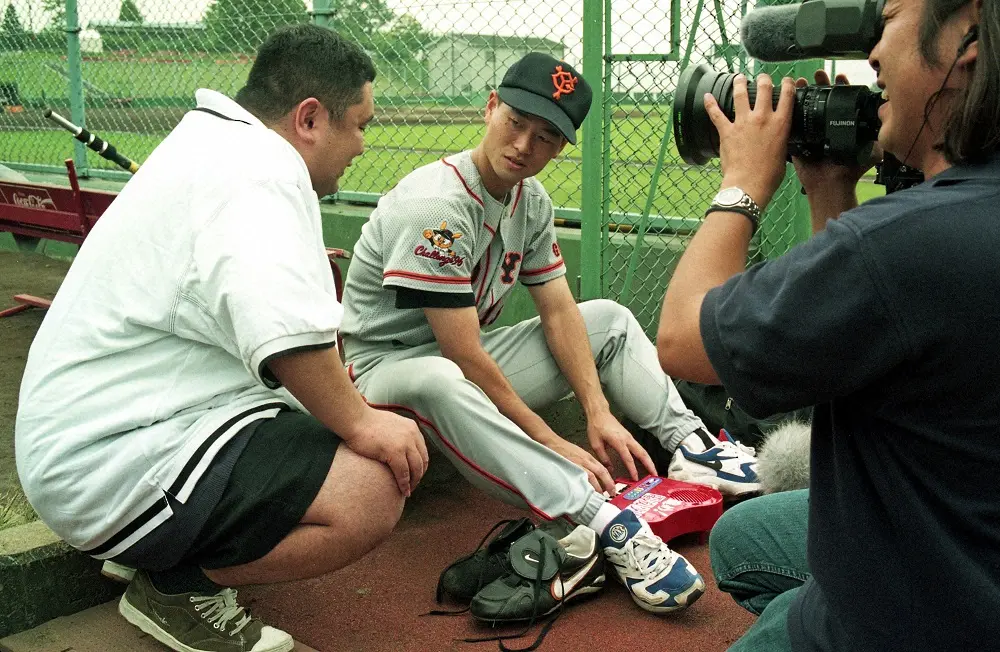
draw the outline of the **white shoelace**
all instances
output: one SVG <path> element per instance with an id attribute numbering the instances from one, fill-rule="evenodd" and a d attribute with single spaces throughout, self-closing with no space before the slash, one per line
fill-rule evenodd
<path id="1" fill-rule="evenodd" d="M 231 636 L 238 634 L 253 618 L 236 602 L 237 591 L 228 587 L 213 596 L 194 596 L 190 598 L 191 602 L 198 603 L 194 610 L 201 612 L 204 608 L 206 610 L 201 615 L 216 628 L 226 633 L 226 625 L 232 620 L 242 615 L 242 617 L 227 634 Z"/>
<path id="2" fill-rule="evenodd" d="M 738 455 L 742 454 L 747 456 L 754 457 L 756 456 L 755 448 L 747 446 L 737 441 L 732 440 L 728 441 L 723 441 L 721 439 L 717 445 L 725 450 L 730 449 Z"/>
<path id="3" fill-rule="evenodd" d="M 620 558 L 624 557 L 627 567 L 635 569 L 644 576 L 650 578 L 658 578 L 661 573 L 667 569 L 674 553 L 667 548 L 667 554 L 661 554 L 662 540 L 657 536 L 645 530 L 641 530 L 635 534 L 624 548 L 614 551 L 614 556 Z M 657 555 L 658 559 L 653 567 L 647 568 L 651 555 Z"/>

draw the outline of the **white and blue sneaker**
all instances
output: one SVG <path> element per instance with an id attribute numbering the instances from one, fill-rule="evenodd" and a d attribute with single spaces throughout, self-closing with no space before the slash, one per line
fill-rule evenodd
<path id="1" fill-rule="evenodd" d="M 631 510 L 625 509 L 611 521 L 600 537 L 606 560 L 615 570 L 618 578 L 627 588 L 634 602 L 647 611 L 660 614 L 684 609 L 692 605 L 705 591 L 705 583 L 701 576 L 685 558 L 672 550 Z"/>
<path id="2" fill-rule="evenodd" d="M 729 438 L 726 434 L 717 439 L 704 430 L 699 430 L 687 437 L 678 447 L 673 456 L 668 472 L 668 477 L 675 480 L 711 486 L 727 497 L 744 497 L 750 494 L 759 493 L 761 488 L 757 474 L 757 460 L 755 450 Z"/>

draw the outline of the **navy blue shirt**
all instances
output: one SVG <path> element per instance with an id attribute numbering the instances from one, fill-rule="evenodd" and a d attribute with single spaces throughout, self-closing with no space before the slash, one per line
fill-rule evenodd
<path id="1" fill-rule="evenodd" d="M 985 165 L 951 168 L 920 186 L 873 200 L 829 223 L 824 231 L 775 260 L 756 265 L 709 292 L 701 308 L 701 335 L 715 372 L 739 405 L 755 417 L 814 405 L 807 560 L 812 574 L 789 611 L 789 633 L 795 651 L 956 651 L 1000 649 L 1000 367 L 1000 156 Z"/>

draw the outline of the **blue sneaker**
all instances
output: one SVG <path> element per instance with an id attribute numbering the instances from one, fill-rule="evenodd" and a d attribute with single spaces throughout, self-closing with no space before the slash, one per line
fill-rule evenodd
<path id="1" fill-rule="evenodd" d="M 666 613 L 684 609 L 692 605 L 705 591 L 705 583 L 701 576 L 685 558 L 673 551 L 650 529 L 649 525 L 637 517 L 631 510 L 625 509 L 612 520 L 600 537 L 606 560 L 615 570 L 618 578 L 628 589 L 634 602 L 645 610 L 654 613 Z"/>
<path id="2" fill-rule="evenodd" d="M 677 448 L 669 466 L 668 477 L 675 480 L 711 486 L 727 497 L 746 497 L 760 492 L 761 487 L 757 474 L 757 460 L 755 450 L 729 438 L 726 433 L 722 438 L 715 438 L 702 430 L 695 433 Z"/>

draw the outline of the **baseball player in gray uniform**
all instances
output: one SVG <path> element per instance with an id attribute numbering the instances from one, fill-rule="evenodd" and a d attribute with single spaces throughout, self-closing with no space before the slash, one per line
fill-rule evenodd
<path id="1" fill-rule="evenodd" d="M 453 155 L 412 172 L 379 202 L 357 243 L 345 286 L 344 347 L 349 374 L 370 405 L 395 409 L 413 419 L 471 483 L 504 501 L 526 507 L 544 520 L 565 516 L 600 533 L 606 554 L 640 606 L 656 613 L 682 609 L 701 596 L 705 583 L 693 568 L 655 536 L 644 522 L 608 503 L 602 491 L 614 492 L 610 453 L 618 454 L 633 479 L 640 468 L 656 473 L 649 454 L 612 415 L 605 394 L 673 456 L 668 473 L 674 478 L 711 484 L 732 495 L 756 490 L 755 460 L 749 450 L 711 436 L 685 406 L 658 362 L 656 350 L 628 310 L 606 299 L 576 304 L 565 279 L 566 269 L 556 240 L 551 199 L 534 176 L 571 142 L 589 109 L 592 95 L 589 85 L 569 64 L 540 53 L 530 53 L 513 65 L 487 100 L 485 137 L 476 149 Z M 593 454 L 559 437 L 534 411 L 574 392 L 587 417 L 587 435 Z M 540 316 L 510 327 L 481 331 L 497 319 L 517 280 L 527 286 Z"/>

